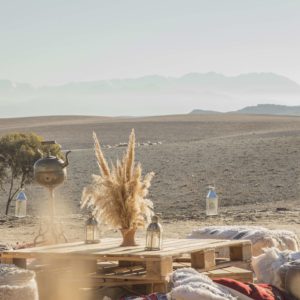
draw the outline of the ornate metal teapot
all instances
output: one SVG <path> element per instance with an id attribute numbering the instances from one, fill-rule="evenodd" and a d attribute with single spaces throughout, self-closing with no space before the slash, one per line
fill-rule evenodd
<path id="1" fill-rule="evenodd" d="M 49 151 L 47 156 L 41 158 L 35 162 L 34 167 L 34 177 L 37 183 L 50 189 L 53 189 L 59 185 L 63 183 L 66 178 L 67 174 L 66 167 L 69 165 L 68 156 L 71 151 L 67 151 L 65 157 L 65 161 L 56 157 L 51 155 Z M 46 145 L 56 144 L 56 141 L 46 141 L 41 144 Z"/>

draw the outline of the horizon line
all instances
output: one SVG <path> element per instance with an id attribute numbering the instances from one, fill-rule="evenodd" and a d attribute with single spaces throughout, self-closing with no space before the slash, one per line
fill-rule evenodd
<path id="1" fill-rule="evenodd" d="M 215 115 L 228 115 L 232 114 L 235 115 L 239 115 L 239 112 L 245 108 L 263 106 L 278 106 L 290 108 L 300 108 L 300 105 L 289 105 L 281 104 L 263 103 L 259 103 L 254 105 L 244 106 L 242 108 L 235 110 L 223 111 L 195 108 L 189 112 L 183 113 L 173 114 L 175 113 L 166 114 L 144 115 L 119 115 L 115 116 L 111 115 L 103 115 L 83 114 L 85 115 L 77 114 L 59 114 L 41 115 L 19 116 L 15 116 L 1 117 L 0 115 L 0 120 L 11 119 L 22 119 L 31 118 L 58 117 L 62 117 L 95 118 L 120 119 L 134 119 L 143 118 L 164 117 L 175 116 L 200 115 L 204 116 Z M 268 116 L 282 116 L 295 117 L 299 117 L 300 115 L 279 114 L 275 114 L 261 113 L 263 114 L 255 113 L 240 113 L 240 115 L 247 116 L 245 115 Z M 197 110 L 205 112 L 210 112 L 207 114 L 192 114 L 192 112 Z"/>

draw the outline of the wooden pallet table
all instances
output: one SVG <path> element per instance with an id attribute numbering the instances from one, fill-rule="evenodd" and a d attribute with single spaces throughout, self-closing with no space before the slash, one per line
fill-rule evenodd
<path id="1" fill-rule="evenodd" d="M 11 251 L 2 252 L 2 258 L 21 267 L 25 268 L 29 266 L 29 260 L 36 259 L 40 263 L 39 270 L 50 270 L 55 278 L 63 277 L 66 282 L 77 282 L 76 287 L 83 284 L 94 286 L 101 286 L 150 285 L 152 290 L 164 292 L 167 290 L 168 278 L 176 265 L 186 266 L 186 264 L 200 271 L 208 271 L 219 268 L 239 264 L 249 265 L 252 255 L 251 241 L 236 240 L 190 239 L 170 239 L 164 240 L 163 249 L 159 251 L 145 251 L 143 239 L 138 241 L 140 246 L 130 247 L 120 247 L 121 239 L 106 238 L 108 239 L 102 239 L 100 244 L 85 244 L 81 242 L 62 244 Z M 229 249 L 229 256 L 220 263 L 220 258 L 217 258 L 218 251 L 225 248 Z M 67 268 L 68 272 L 60 271 Z"/>

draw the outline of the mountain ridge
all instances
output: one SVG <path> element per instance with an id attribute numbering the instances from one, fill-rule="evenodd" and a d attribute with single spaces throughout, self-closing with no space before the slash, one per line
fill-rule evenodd
<path id="1" fill-rule="evenodd" d="M 194 115 L 219 114 L 243 114 L 264 115 L 279 115 L 296 116 L 300 116 L 300 106 L 292 106 L 273 104 L 257 104 L 259 105 L 252 106 L 248 106 L 238 110 L 234 111 L 227 112 L 209 111 L 199 109 L 195 109 L 190 112 L 190 114 Z"/>
<path id="2" fill-rule="evenodd" d="M 192 110 L 196 107 L 201 107 L 208 110 L 218 110 L 225 111 L 229 109 L 233 110 L 239 107 L 248 106 L 263 102 L 280 103 L 284 99 L 291 103 L 295 103 L 295 97 L 300 97 L 300 84 L 284 76 L 273 73 L 247 73 L 234 76 L 227 76 L 216 72 L 200 73 L 193 72 L 179 77 L 152 75 L 133 78 L 71 82 L 59 85 L 35 87 L 27 83 L 20 83 L 7 80 L 0 80 L 0 117 L 15 117 L 49 115 L 76 115 L 80 114 L 89 115 L 105 115 L 110 116 L 133 115 L 137 116 L 169 114 L 181 114 Z"/>
<path id="3" fill-rule="evenodd" d="M 0 93 L 5 91 L 21 89 L 29 91 L 32 90 L 39 91 L 45 89 L 62 89 L 68 87 L 73 87 L 77 85 L 94 87 L 92 86 L 98 85 L 101 87 L 122 87 L 123 82 L 123 87 L 132 85 L 132 83 L 156 84 L 169 83 L 175 81 L 183 83 L 190 83 L 188 84 L 197 83 L 206 84 L 211 82 L 215 84 L 219 81 L 227 81 L 227 85 L 231 81 L 238 81 L 241 83 L 251 80 L 264 84 L 269 81 L 276 82 L 284 83 L 300 90 L 300 86 L 296 81 L 292 80 L 285 76 L 270 72 L 260 72 L 242 73 L 238 75 L 232 76 L 223 75 L 222 73 L 211 72 L 203 73 L 191 72 L 178 77 L 157 75 L 148 75 L 139 77 L 127 78 L 116 78 L 100 80 L 80 81 L 75 81 L 57 85 L 47 85 L 35 87 L 29 83 L 12 81 L 8 79 L 0 79 Z"/>

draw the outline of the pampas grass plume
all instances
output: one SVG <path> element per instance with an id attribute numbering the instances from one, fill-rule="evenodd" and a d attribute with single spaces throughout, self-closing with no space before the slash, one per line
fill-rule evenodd
<path id="1" fill-rule="evenodd" d="M 81 207 L 93 207 L 93 213 L 101 224 L 107 224 L 114 228 L 118 229 L 143 228 L 149 223 L 153 212 L 153 205 L 152 201 L 146 198 L 148 195 L 148 190 L 151 185 L 151 181 L 154 175 L 153 172 L 146 174 L 143 178 L 141 163 L 135 164 L 135 133 L 133 129 L 129 138 L 127 150 L 121 161 L 117 160 L 116 165 L 112 164 L 111 169 L 104 156 L 98 139 L 96 133 L 93 134 L 95 154 L 100 171 L 100 175 L 93 175 L 91 184 L 85 187 L 82 194 Z"/>

